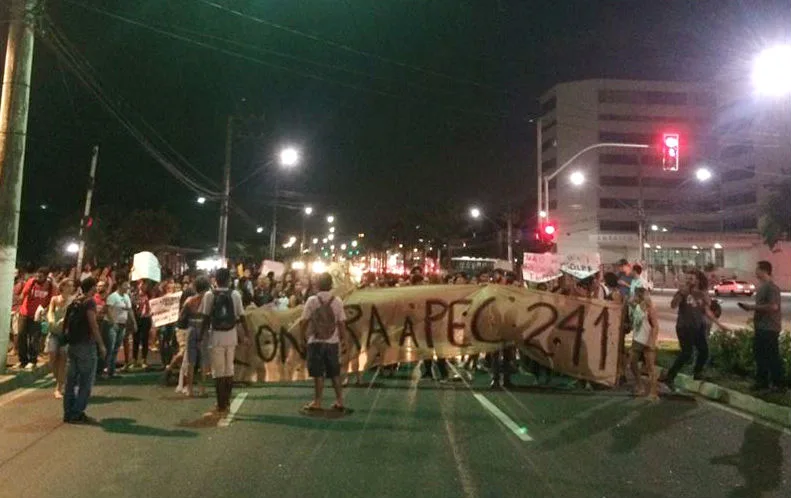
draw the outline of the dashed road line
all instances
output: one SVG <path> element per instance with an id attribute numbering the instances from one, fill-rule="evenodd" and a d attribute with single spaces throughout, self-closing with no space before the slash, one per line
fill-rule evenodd
<path id="1" fill-rule="evenodd" d="M 248 395 L 248 392 L 240 392 L 234 399 L 231 404 L 229 412 L 226 416 L 218 421 L 217 427 L 227 427 L 229 426 Z"/>
<path id="2" fill-rule="evenodd" d="M 476 400 L 494 416 L 517 436 L 521 440 L 527 442 L 533 441 L 533 439 L 528 433 L 526 428 L 518 426 L 515 422 L 484 396 L 479 393 L 472 393 Z"/>

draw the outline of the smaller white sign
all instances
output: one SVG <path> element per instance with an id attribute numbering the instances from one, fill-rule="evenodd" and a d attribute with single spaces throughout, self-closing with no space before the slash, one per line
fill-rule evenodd
<path id="1" fill-rule="evenodd" d="M 168 294 L 164 296 L 150 300 L 153 324 L 155 328 L 175 323 L 178 319 L 179 315 L 179 305 L 182 294 L 181 290 L 179 292 Z"/>
<path id="2" fill-rule="evenodd" d="M 600 271 L 601 263 L 599 253 L 583 253 L 581 254 L 569 254 L 562 257 L 560 266 L 560 270 L 578 279 L 585 279 L 595 274 Z"/>
<path id="3" fill-rule="evenodd" d="M 161 268 L 157 258 L 152 252 L 141 252 L 135 254 L 133 258 L 133 264 L 131 270 L 130 280 L 135 281 L 143 279 L 148 279 L 157 282 L 161 282 Z"/>
<path id="4" fill-rule="evenodd" d="M 536 283 L 540 283 L 550 281 L 560 276 L 560 260 L 559 255 L 552 253 L 524 253 L 523 273 L 523 277 L 525 281 Z"/>
<path id="5" fill-rule="evenodd" d="M 280 262 L 269 260 L 264 260 L 262 264 L 261 271 L 261 275 L 266 276 L 269 272 L 273 272 L 276 279 L 278 279 L 284 274 L 285 270 L 285 264 Z"/>

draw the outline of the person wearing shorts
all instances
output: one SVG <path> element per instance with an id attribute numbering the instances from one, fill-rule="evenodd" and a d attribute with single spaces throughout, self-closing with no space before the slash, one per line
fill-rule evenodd
<path id="1" fill-rule="evenodd" d="M 243 320 L 244 312 L 241 295 L 237 290 L 230 290 L 231 281 L 230 272 L 227 268 L 220 268 L 216 274 L 217 288 L 204 294 L 201 307 L 204 322 L 202 328 L 204 337 L 210 329 L 209 342 L 212 375 L 215 380 L 217 396 L 217 409 L 210 414 L 217 415 L 223 415 L 229 411 L 234 377 L 234 360 L 236 347 L 241 337 L 243 343 L 247 343 L 249 335 Z M 215 302 L 221 303 L 225 300 L 224 293 L 229 293 L 233 307 L 234 321 L 227 329 L 218 327 L 215 322 L 216 315 Z M 238 333 L 240 324 L 244 334 Z"/>
<path id="2" fill-rule="evenodd" d="M 307 363 L 309 375 L 314 379 L 314 399 L 304 407 L 305 411 L 321 410 L 322 397 L 325 378 L 330 378 L 336 395 L 336 402 L 331 406 L 333 410 L 344 411 L 342 387 L 340 375 L 340 349 L 341 335 L 346 319 L 342 301 L 331 294 L 332 286 L 332 276 L 328 273 L 324 273 L 319 277 L 318 284 L 319 291 L 316 295 L 309 297 L 305 304 L 300 322 L 303 334 L 307 339 Z M 315 333 L 311 333 L 311 321 L 322 306 L 330 306 L 334 315 L 335 321 L 334 332 L 328 338 L 320 339 Z"/>

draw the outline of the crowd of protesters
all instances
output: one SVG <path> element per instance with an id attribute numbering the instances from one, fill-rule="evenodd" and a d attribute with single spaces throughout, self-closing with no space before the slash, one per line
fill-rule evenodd
<path id="1" fill-rule="evenodd" d="M 219 412 L 228 411 L 233 381 L 233 352 L 237 343 L 251 340 L 241 320 L 245 308 L 252 306 L 283 310 L 304 305 L 303 327 L 325 311 L 331 277 L 290 271 L 276 277 L 274 273 L 257 273 L 254 268 L 221 269 L 211 275 L 187 274 L 177 277 L 165 273 L 160 283 L 147 280 L 128 282 L 128 268 L 92 268 L 87 265 L 76 279 L 76 271 L 51 271 L 46 268 L 18 273 L 15 283 L 11 350 L 19 359 L 13 367 L 32 371 L 45 354 L 56 382 L 53 396 L 64 399 L 65 421 L 83 421 L 85 397 L 74 397 L 74 387 L 90 385 L 94 379 L 85 373 L 86 365 L 92 365 L 90 375 L 113 379 L 121 372 L 149 369 L 149 351 L 157 352 L 163 366 L 165 383 L 178 376 L 177 392 L 190 396 L 204 394 L 209 372 L 215 380 Z M 709 297 L 706 276 L 700 271 L 689 272 L 671 301 L 671 308 L 679 310 L 676 328 L 682 352 L 661 380 L 656 375 L 656 355 L 659 328 L 657 314 L 651 298 L 651 287 L 640 266 L 621 259 L 613 272 L 599 272 L 581 280 L 565 274 L 553 281 L 530 285 L 536 290 L 577 297 L 603 299 L 623 304 L 620 365 L 621 381 L 631 372 L 636 394 L 657 398 L 660 380 L 673 390 L 675 377 L 697 350 L 694 378 L 701 381 L 708 356 L 707 337 L 713 323 L 725 330 Z M 771 280 L 771 264 L 760 262 L 756 273 L 762 284 L 755 304 L 739 304 L 746 310 L 755 311 L 756 335 L 757 388 L 783 388 L 777 343 L 779 332 L 779 291 Z M 469 355 L 454 366 L 445 359 L 423 361 L 423 377 L 449 381 L 449 366 L 472 377 L 477 370 L 489 370 L 492 388 L 511 387 L 511 374 L 521 366 L 547 382 L 555 374 L 520 353 L 516 344 L 504 343 L 501 351 L 485 355 Z M 407 275 L 364 274 L 359 287 L 400 287 L 433 284 L 527 286 L 515 274 L 501 270 L 485 271 L 478 274 L 424 275 L 418 266 Z M 179 322 L 157 328 L 153 326 L 151 299 L 182 291 Z M 334 407 L 343 409 L 337 365 L 328 361 L 332 348 L 324 344 L 309 362 L 309 370 L 331 377 L 338 396 Z M 69 309 L 76 303 L 81 305 L 83 341 L 91 346 L 76 346 L 66 338 Z M 342 305 L 335 314 L 337 333 L 327 332 L 329 339 L 315 339 L 320 343 L 336 341 L 343 328 Z M 316 398 L 306 409 L 320 408 L 321 387 L 317 381 Z M 627 335 L 631 334 L 631 350 L 623 348 Z M 228 316 L 218 318 L 217 307 L 223 308 Z M 358 364 L 356 368 L 356 384 L 362 382 Z M 118 354 L 123 353 L 123 361 L 118 369 Z M 395 367 L 385 366 L 385 375 Z"/>

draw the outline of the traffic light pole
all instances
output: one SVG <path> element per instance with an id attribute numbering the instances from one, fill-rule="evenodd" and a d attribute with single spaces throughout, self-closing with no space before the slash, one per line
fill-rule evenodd
<path id="1" fill-rule="evenodd" d="M 632 148 L 643 149 L 650 148 L 650 146 L 645 144 L 615 143 L 597 143 L 583 149 L 573 156 L 549 175 L 543 175 L 544 193 L 543 197 L 544 203 L 544 210 L 546 214 L 546 219 L 549 220 L 549 183 L 569 166 L 577 159 L 585 153 L 595 149 L 604 148 Z"/>
<path id="2" fill-rule="evenodd" d="M 11 0 L 9 15 L 10 19 L 0 107 L 0 214 L 0 299 L 0 374 L 6 369 L 6 353 L 10 327 L 13 287 L 16 262 L 24 164 L 34 43 L 34 30 L 39 0 Z"/>
<path id="3" fill-rule="evenodd" d="M 98 159 L 99 148 L 97 144 L 92 150 L 92 155 L 86 199 L 83 216 L 80 224 L 79 237 L 79 245 L 75 278 L 77 278 L 81 275 L 85 249 L 85 229 L 89 219 L 90 215 L 95 182 L 95 178 Z"/>

